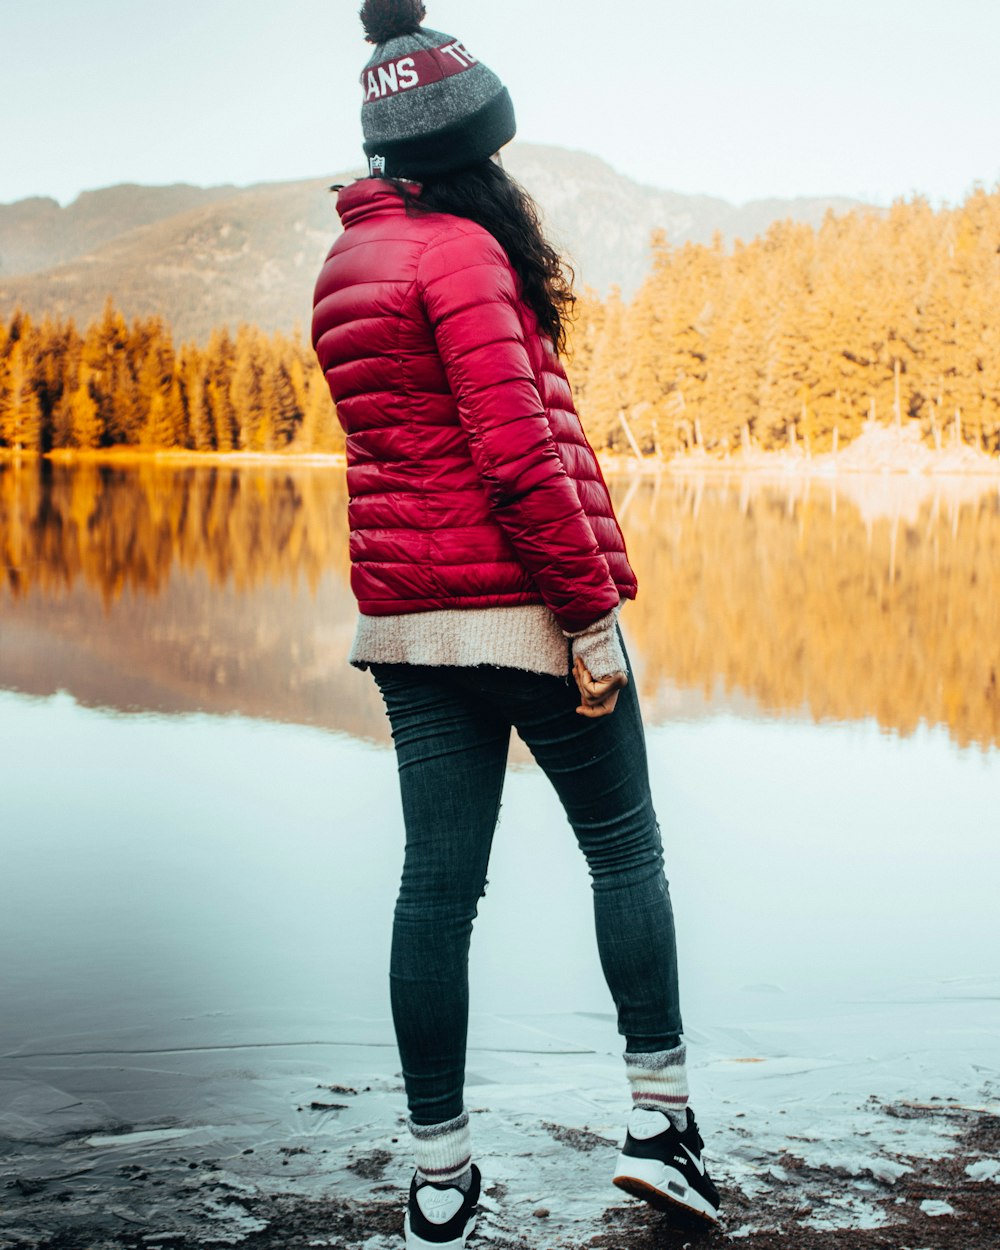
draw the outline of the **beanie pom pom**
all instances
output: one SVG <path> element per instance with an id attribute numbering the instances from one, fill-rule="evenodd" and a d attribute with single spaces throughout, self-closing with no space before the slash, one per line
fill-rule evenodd
<path id="1" fill-rule="evenodd" d="M 373 44 L 380 44 L 401 36 L 415 33 L 426 15 L 426 8 L 421 0 L 365 0 L 360 14 L 367 41 Z"/>

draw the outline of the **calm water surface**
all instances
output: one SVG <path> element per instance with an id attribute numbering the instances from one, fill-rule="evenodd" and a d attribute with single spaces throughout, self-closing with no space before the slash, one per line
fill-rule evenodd
<path id="1" fill-rule="evenodd" d="M 402 840 L 393 760 L 380 703 L 369 677 L 346 666 L 355 610 L 348 587 L 343 476 L 335 469 L 19 467 L 0 464 L 0 855 L 0 1050 L 27 1053 L 366 1036 L 385 1027 L 388 933 Z M 652 775 L 678 920 L 688 1028 L 722 1015 L 732 989 L 857 997 L 931 977 L 969 984 L 995 970 L 1000 869 L 1000 505 L 995 486 L 856 479 L 832 484 L 663 478 L 613 484 L 642 593 L 623 616 L 647 717 Z M 609 1011 L 592 937 L 586 870 L 544 779 L 517 748 L 474 946 L 476 1011 Z"/>

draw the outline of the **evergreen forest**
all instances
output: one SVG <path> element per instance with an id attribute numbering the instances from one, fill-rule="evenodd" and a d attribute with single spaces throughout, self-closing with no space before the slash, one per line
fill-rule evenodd
<path id="1" fill-rule="evenodd" d="M 585 428 L 597 449 L 661 458 L 697 449 L 718 455 L 749 448 L 820 453 L 848 444 L 869 420 L 917 428 L 928 444 L 940 446 L 945 433 L 990 454 L 1000 454 L 1000 190 L 975 189 L 960 207 L 935 209 L 922 197 L 826 219 L 819 228 L 783 221 L 749 243 L 672 246 L 663 234 L 654 237 L 652 270 L 632 301 L 583 293 L 578 301 L 568 364 Z M 158 317 L 127 321 L 109 297 L 103 316 L 81 331 L 71 320 L 36 320 L 19 310 L 0 326 L 0 448 L 29 452 L 125 446 L 223 452 L 338 452 L 344 437 L 310 346 L 296 336 L 267 335 L 252 325 L 214 331 L 207 343 L 175 345 L 169 324 Z"/>

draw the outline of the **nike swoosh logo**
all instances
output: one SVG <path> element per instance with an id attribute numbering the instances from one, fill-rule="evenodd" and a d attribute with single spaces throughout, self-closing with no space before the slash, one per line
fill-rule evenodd
<path id="1" fill-rule="evenodd" d="M 694 1155 L 684 1143 L 680 1143 L 693 1164 L 700 1175 L 705 1176 L 705 1166 L 703 1161 Z"/>

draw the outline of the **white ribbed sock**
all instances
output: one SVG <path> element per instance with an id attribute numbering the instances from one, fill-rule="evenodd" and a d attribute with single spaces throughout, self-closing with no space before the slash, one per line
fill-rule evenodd
<path id="1" fill-rule="evenodd" d="M 689 1096 L 686 1068 L 686 1046 L 682 1043 L 672 1050 L 647 1053 L 625 1052 L 626 1070 L 632 1093 L 633 1106 L 664 1112 L 679 1131 L 683 1131 L 687 1124 L 686 1110 Z"/>
<path id="2" fill-rule="evenodd" d="M 460 1116 L 437 1125 L 415 1125 L 411 1119 L 408 1123 L 414 1148 L 416 1167 L 419 1179 L 439 1184 L 453 1185 L 466 1191 L 471 1183 L 471 1138 L 468 1113 L 464 1111 Z"/>

